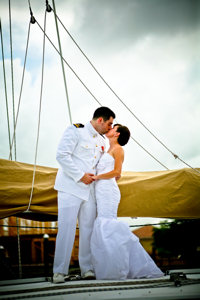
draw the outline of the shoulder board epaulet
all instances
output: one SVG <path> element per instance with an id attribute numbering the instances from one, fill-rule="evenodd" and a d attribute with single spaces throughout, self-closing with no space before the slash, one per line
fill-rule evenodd
<path id="1" fill-rule="evenodd" d="M 83 128 L 85 126 L 83 124 L 79 123 L 74 123 L 76 124 L 72 124 L 77 128 Z"/>

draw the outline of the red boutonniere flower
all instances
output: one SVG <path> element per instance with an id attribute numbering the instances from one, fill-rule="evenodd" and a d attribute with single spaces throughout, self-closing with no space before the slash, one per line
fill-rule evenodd
<path id="1" fill-rule="evenodd" d="M 104 152 L 104 146 L 101 146 L 102 151 Z"/>

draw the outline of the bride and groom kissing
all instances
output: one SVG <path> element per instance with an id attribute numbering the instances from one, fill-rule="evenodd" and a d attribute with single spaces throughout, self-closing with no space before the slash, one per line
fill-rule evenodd
<path id="1" fill-rule="evenodd" d="M 116 182 L 120 178 L 124 159 L 124 151 L 123 147 L 128 141 L 130 137 L 130 132 L 128 128 L 120 124 L 113 125 L 115 117 L 115 113 L 107 107 L 98 107 L 93 114 L 92 120 L 85 125 L 79 124 L 73 124 L 66 129 L 59 144 L 56 157 L 59 165 L 54 188 L 58 191 L 58 231 L 56 239 L 56 244 L 53 269 L 53 283 L 61 283 L 65 282 L 65 278 L 68 274 L 72 250 L 74 242 L 77 220 L 78 218 L 79 232 L 79 262 L 82 279 L 115 279 L 138 278 L 150 278 L 163 276 L 164 275 L 141 245 L 138 238 L 132 233 L 126 223 L 117 220 L 117 211 L 120 200 L 120 191 Z M 106 146 L 104 134 L 109 139 L 109 148 L 107 152 L 104 151 Z"/>

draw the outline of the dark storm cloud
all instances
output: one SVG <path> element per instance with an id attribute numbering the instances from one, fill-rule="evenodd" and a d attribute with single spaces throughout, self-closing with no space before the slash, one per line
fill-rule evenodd
<path id="1" fill-rule="evenodd" d="M 195 31 L 198 25 L 200 14 L 200 1 L 196 0 L 115 0 L 87 0 L 81 2 L 84 13 L 84 17 L 81 30 L 83 34 L 87 33 L 87 39 L 91 41 L 92 40 L 98 45 L 113 46 L 117 45 L 118 49 L 119 49 L 120 44 L 127 47 L 129 43 L 133 43 L 147 35 L 156 35 L 169 36 L 179 34 L 187 34 L 190 32 Z"/>
<path id="2" fill-rule="evenodd" d="M 199 25 L 200 19 L 200 0 L 74 0 L 54 0 L 58 15 L 62 12 L 66 12 L 73 11 L 74 17 L 73 33 L 78 29 L 81 40 L 84 40 L 90 44 L 108 47 L 117 46 L 119 50 L 120 45 L 124 47 L 134 43 L 145 36 L 152 35 L 173 36 L 177 34 L 187 34 L 196 30 Z M 23 11 L 25 15 L 29 16 L 28 1 L 19 0 L 11 2 L 11 8 L 19 11 Z M 45 1 L 37 0 L 33 0 L 29 2 L 36 17 L 39 12 L 45 11 Z M 6 7 L 7 12 L 7 1 L 1 0 L 0 4 L 0 8 Z M 53 7 L 51 0 L 48 0 L 49 4 Z M 63 23 L 66 23 L 63 18 Z"/>

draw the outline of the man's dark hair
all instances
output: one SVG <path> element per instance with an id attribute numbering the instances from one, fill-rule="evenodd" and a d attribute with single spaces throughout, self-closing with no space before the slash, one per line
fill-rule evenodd
<path id="1" fill-rule="evenodd" d="M 115 131 L 120 133 L 120 134 L 117 140 L 120 145 L 123 146 L 128 143 L 130 136 L 130 132 L 128 128 L 127 127 L 120 124 L 115 124 L 114 127 L 117 126 L 118 126 L 117 130 Z"/>
<path id="2" fill-rule="evenodd" d="M 99 119 L 97 118 L 102 117 L 104 121 L 106 121 L 110 119 L 110 117 L 111 117 L 115 118 L 115 114 L 112 110 L 107 107 L 102 107 L 104 106 L 100 107 L 97 109 L 95 111 L 93 115 L 93 119 Z"/>

